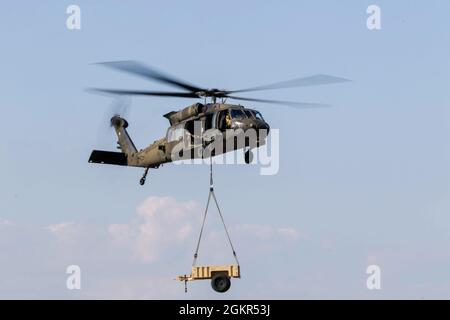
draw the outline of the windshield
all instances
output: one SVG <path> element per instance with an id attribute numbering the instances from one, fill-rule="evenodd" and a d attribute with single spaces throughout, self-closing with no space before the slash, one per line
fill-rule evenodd
<path id="1" fill-rule="evenodd" d="M 246 116 L 242 110 L 236 109 L 232 109 L 230 110 L 231 116 L 234 119 L 239 119 L 246 118 Z"/>
<path id="2" fill-rule="evenodd" d="M 244 110 L 244 111 L 248 118 L 254 118 L 253 113 L 252 115 L 251 111 L 247 110 Z"/>
<path id="3" fill-rule="evenodd" d="M 253 111 L 256 118 L 260 120 L 263 120 L 264 122 L 264 120 L 260 112 L 256 111 Z"/>

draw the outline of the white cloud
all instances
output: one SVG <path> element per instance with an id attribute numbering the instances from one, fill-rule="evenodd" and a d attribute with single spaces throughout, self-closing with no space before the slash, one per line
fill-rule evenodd
<path id="1" fill-rule="evenodd" d="M 108 231 L 114 241 L 123 245 L 127 246 L 132 250 L 135 257 L 144 262 L 153 262 L 157 261 L 164 251 L 169 250 L 174 246 L 178 245 L 191 236 L 193 228 L 192 223 L 198 221 L 198 215 L 196 216 L 194 211 L 197 207 L 195 203 L 191 201 L 185 202 L 180 202 L 171 197 L 150 197 L 143 202 L 137 209 L 137 216 L 132 219 L 129 223 L 123 224 L 113 224 L 108 227 Z"/>
<path id="2" fill-rule="evenodd" d="M 62 242 L 79 242 L 83 244 L 87 244 L 87 239 L 97 234 L 99 230 L 95 227 L 91 225 L 85 224 L 78 222 L 66 221 L 68 222 L 64 222 L 52 224 L 49 225 L 45 228 L 47 232 L 57 239 Z"/>
<path id="3" fill-rule="evenodd" d="M 73 228 L 75 225 L 75 223 L 71 222 L 61 222 L 63 223 L 51 224 L 47 226 L 47 230 L 56 235 L 61 235 L 66 233 L 73 229 Z"/>
<path id="4" fill-rule="evenodd" d="M 301 235 L 298 230 L 295 229 L 290 227 L 281 227 L 283 228 L 278 228 L 275 230 L 276 234 L 282 237 L 286 238 L 295 239 L 295 240 L 300 238 L 301 236 Z"/>
<path id="5" fill-rule="evenodd" d="M 235 227 L 236 232 L 244 234 L 261 239 L 272 239 L 274 238 L 295 240 L 299 239 L 301 235 L 299 231 L 291 227 L 275 227 L 259 225 L 249 224 L 242 224 Z"/>
<path id="6" fill-rule="evenodd" d="M 131 229 L 129 225 L 125 224 L 113 224 L 108 227 L 108 233 L 112 236 L 114 241 L 118 244 L 127 244 L 131 239 Z"/>
<path id="7" fill-rule="evenodd" d="M 10 227 L 15 225 L 16 224 L 11 221 L 6 219 L 4 219 L 0 218 L 0 227 Z"/>
<path id="8" fill-rule="evenodd" d="M 16 297 L 21 298 L 113 298 L 185 298 L 183 284 L 174 280 L 177 275 L 190 272 L 190 265 L 204 211 L 193 201 L 179 201 L 171 197 L 149 197 L 138 206 L 135 212 L 131 214 L 128 222 L 105 225 L 96 225 L 73 221 L 67 221 L 41 226 L 26 226 L 18 223 L 14 228 L 2 228 L 8 232 L 0 232 L 0 247 L 3 253 L 0 257 L 0 265 L 8 276 L 7 280 L 0 279 L 0 298 Z M 285 244 L 295 245 L 300 232 L 290 227 L 276 227 L 248 224 L 229 227 L 239 255 L 242 254 L 248 277 L 260 266 L 260 259 L 272 253 L 279 255 L 290 247 Z M 215 260 L 221 263 L 233 263 L 232 258 L 222 225 L 207 225 L 200 251 L 199 263 L 214 264 Z M 66 266 L 76 264 L 80 266 L 84 275 L 83 290 L 76 296 L 65 289 Z M 189 284 L 193 289 L 188 298 L 211 298 L 214 294 L 207 281 Z M 0 226 L 15 225 L 12 221 L 0 220 Z M 31 271 L 38 276 L 31 279 L 24 276 Z M 249 292 L 253 292 L 252 282 L 248 282 Z M 237 289 L 229 294 L 238 294 L 241 290 Z M 239 286 L 241 282 L 235 281 L 232 286 Z M 211 216 L 213 222 L 218 216 Z M 14 243 L 15 248 L 7 244 Z M 47 290 L 40 290 L 43 286 Z"/>
<path id="9" fill-rule="evenodd" d="M 174 280 L 177 275 L 190 272 L 190 264 L 201 221 L 203 210 L 192 201 L 183 202 L 170 197 L 150 197 L 140 204 L 127 223 L 95 225 L 73 221 L 69 221 L 40 226 L 26 224 L 0 219 L 0 264 L 2 271 L 0 275 L 0 299 L 23 298 L 54 299 L 97 299 L 112 298 L 160 299 L 173 298 L 206 299 L 219 297 L 210 288 L 208 281 L 197 281 L 189 284 L 189 293 L 184 295 L 183 284 Z M 311 239 L 292 225 L 279 225 L 241 224 L 230 226 L 229 230 L 242 267 L 242 280 L 233 280 L 232 289 L 225 297 L 238 299 L 245 298 L 371 298 L 369 290 L 359 291 L 365 286 L 367 264 L 379 264 L 383 269 L 383 281 L 390 284 L 391 291 L 383 291 L 386 298 L 448 297 L 450 293 L 448 277 L 449 259 L 447 242 L 441 240 L 435 250 L 429 250 L 430 241 L 419 247 L 406 247 L 402 244 L 386 248 L 382 245 L 359 243 L 339 236 L 314 234 Z M 219 218 L 213 211 L 206 226 L 204 238 L 200 249 L 199 264 L 233 263 L 233 257 Z M 78 264 L 82 270 L 82 290 L 78 292 L 68 291 L 65 286 L 66 269 L 69 264 Z M 415 277 L 428 280 L 418 284 Z M 329 242 L 329 247 L 323 247 L 324 239 Z"/>

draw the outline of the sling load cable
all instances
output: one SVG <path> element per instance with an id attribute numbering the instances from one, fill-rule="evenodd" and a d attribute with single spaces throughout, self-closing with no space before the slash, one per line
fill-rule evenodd
<path id="1" fill-rule="evenodd" d="M 214 191 L 213 181 L 212 160 L 212 156 L 210 156 L 210 185 L 208 198 L 204 214 L 201 228 L 194 256 L 193 262 L 192 266 L 195 266 L 197 260 L 199 248 L 203 233 L 203 231 L 207 215 L 210 201 L 212 195 L 214 200 L 223 225 L 233 254 L 235 261 L 239 267 L 239 262 L 233 245 L 226 225 L 222 214 L 216 197 Z"/>

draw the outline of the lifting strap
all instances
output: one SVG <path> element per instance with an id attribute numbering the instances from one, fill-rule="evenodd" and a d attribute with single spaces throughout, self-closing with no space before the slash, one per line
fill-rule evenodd
<path id="1" fill-rule="evenodd" d="M 214 191 L 213 183 L 212 166 L 212 157 L 210 157 L 210 189 L 206 206 L 204 214 L 201 228 L 194 256 L 193 263 L 192 265 L 195 266 L 198 255 L 199 248 L 201 240 L 206 219 L 208 211 L 210 201 L 211 197 L 212 196 L 214 200 L 223 225 L 230 245 L 232 252 L 237 264 L 239 265 L 239 262 L 233 245 L 227 228 L 222 214 L 217 200 Z"/>

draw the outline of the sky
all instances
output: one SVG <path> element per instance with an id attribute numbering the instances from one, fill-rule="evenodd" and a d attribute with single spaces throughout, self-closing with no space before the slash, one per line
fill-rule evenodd
<path id="1" fill-rule="evenodd" d="M 0 103 L 2 114 L 0 153 L 0 299 L 81 299 L 264 299 L 450 299 L 450 125 L 448 78 L 450 71 L 450 31 L 448 19 L 449 1 L 214 1 L 96 1 L 3 1 L 0 12 Z M 85 92 L 86 87 L 162 90 L 165 86 L 94 65 L 98 61 L 137 60 L 200 86 L 234 89 L 323 73 L 350 79 L 349 83 L 249 93 L 248 97 L 329 103 L 332 108 L 298 110 L 278 105 L 244 104 L 261 111 L 271 128 L 279 129 L 279 171 L 276 175 L 260 176 L 260 165 L 215 165 L 215 190 L 239 258 L 243 278 L 232 280 L 232 288 L 225 295 L 214 292 L 207 281 L 192 282 L 186 295 L 182 283 L 173 280 L 177 275 L 189 273 L 208 190 L 208 165 L 170 165 L 151 171 L 144 187 L 139 186 L 142 169 L 92 165 L 87 162 L 92 149 L 115 150 L 116 136 L 108 126 L 111 98 Z M 165 135 L 168 123 L 161 115 L 196 102 L 184 98 L 133 98 L 127 117 L 130 135 L 139 149 Z M 217 214 L 213 209 L 207 222 L 205 239 L 200 248 L 199 262 L 205 264 L 234 262 Z M 81 8 L 81 30 L 66 29 L 67 7 L 73 3 Z M 374 4 L 381 9 L 381 30 L 368 30 L 366 7 Z M 67 290 L 67 266 L 78 265 L 81 270 L 81 290 Z M 368 290 L 366 268 L 376 264 L 381 270 L 381 290 Z"/>

